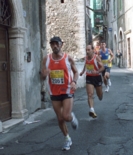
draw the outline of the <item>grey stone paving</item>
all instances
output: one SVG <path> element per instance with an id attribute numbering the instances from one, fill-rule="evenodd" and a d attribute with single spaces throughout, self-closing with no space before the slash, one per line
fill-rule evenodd
<path id="1" fill-rule="evenodd" d="M 99 101 L 96 95 L 94 95 L 95 106 L 95 110 L 98 116 L 98 119 L 93 119 L 88 116 L 89 107 L 88 109 L 86 92 L 85 88 L 78 89 L 75 95 L 74 103 L 74 111 L 79 121 L 79 128 L 77 131 L 73 131 L 70 123 L 67 123 L 70 135 L 72 139 L 73 144 L 70 150 L 65 152 L 61 151 L 62 144 L 64 139 L 62 134 L 59 129 L 58 125 L 57 120 L 53 112 L 49 115 L 49 114 L 41 116 L 37 118 L 41 121 L 35 124 L 26 125 L 22 125 L 22 124 L 15 128 L 4 134 L 0 134 L 0 148 L 4 147 L 0 151 L 0 155 L 65 155 L 126 155 L 133 155 L 133 72 L 129 70 L 121 69 L 114 66 L 111 72 L 111 77 L 112 85 L 108 94 L 104 92 L 104 96 L 102 101 Z M 5 143 L 2 143 L 2 140 L 7 136 L 14 135 L 17 133 L 21 133 L 13 139 L 11 139 Z M 48 115 L 52 118 L 44 122 L 45 118 Z M 26 130 L 27 127 L 31 128 Z M 103 91 L 105 88 L 103 85 Z M 54 115 L 54 117 L 51 116 Z"/>

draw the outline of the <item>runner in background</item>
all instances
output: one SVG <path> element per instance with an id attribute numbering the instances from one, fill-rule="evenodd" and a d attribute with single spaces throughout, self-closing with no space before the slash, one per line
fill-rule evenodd
<path id="1" fill-rule="evenodd" d="M 94 47 L 94 52 L 97 56 L 100 49 L 100 45 L 98 41 Z"/>
<path id="2" fill-rule="evenodd" d="M 100 101 L 101 100 L 102 100 L 103 95 L 102 88 L 102 78 L 101 73 L 104 69 L 104 67 L 101 61 L 101 60 L 98 55 L 94 54 L 93 48 L 92 45 L 88 45 L 86 48 L 86 53 L 85 64 L 83 69 L 81 73 L 80 72 L 80 76 L 82 76 L 86 70 L 86 89 L 88 97 L 88 103 L 90 108 L 89 110 L 89 114 L 92 118 L 96 118 L 97 116 L 94 109 L 94 102 L 93 98 L 94 92 L 94 88 L 96 91 L 96 93 Z"/>
<path id="3" fill-rule="evenodd" d="M 98 54 L 101 58 L 102 62 L 103 63 L 105 68 L 103 72 L 102 73 L 103 78 L 105 86 L 106 86 L 105 92 L 108 92 L 109 90 L 109 85 L 108 80 L 110 76 L 110 70 L 111 68 L 109 66 L 111 62 L 112 64 L 112 61 L 114 57 L 114 56 L 111 50 L 107 48 L 106 49 L 106 45 L 105 41 L 102 41 L 101 44 L 101 48 Z"/>

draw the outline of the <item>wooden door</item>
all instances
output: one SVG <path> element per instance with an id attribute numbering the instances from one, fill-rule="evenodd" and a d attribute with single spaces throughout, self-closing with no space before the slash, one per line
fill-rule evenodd
<path id="1" fill-rule="evenodd" d="M 3 121 L 7 120 L 11 118 L 11 103 L 10 90 L 11 92 L 10 85 L 10 75 L 9 60 L 8 43 L 8 36 L 6 28 L 2 27 L 0 27 L 0 120 Z"/>

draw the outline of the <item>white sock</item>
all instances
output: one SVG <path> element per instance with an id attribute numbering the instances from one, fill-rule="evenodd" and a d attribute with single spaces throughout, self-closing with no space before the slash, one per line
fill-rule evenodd
<path id="1" fill-rule="evenodd" d="M 90 109 L 91 112 L 94 112 L 94 108 L 92 106 Z"/>
<path id="2" fill-rule="evenodd" d="M 73 114 L 71 114 L 72 118 L 72 123 L 74 121 L 74 117 Z"/>
<path id="3" fill-rule="evenodd" d="M 67 139 L 71 138 L 70 137 L 68 133 L 65 137 Z"/>
<path id="4" fill-rule="evenodd" d="M 109 77 L 108 82 L 110 82 L 110 78 Z"/>

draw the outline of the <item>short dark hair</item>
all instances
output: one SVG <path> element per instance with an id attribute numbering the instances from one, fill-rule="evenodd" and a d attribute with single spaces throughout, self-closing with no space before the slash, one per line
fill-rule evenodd
<path id="1" fill-rule="evenodd" d="M 63 43 L 63 42 L 60 37 L 56 36 L 55 36 L 50 39 L 50 43 L 56 41 L 54 42 L 59 42 Z"/>

